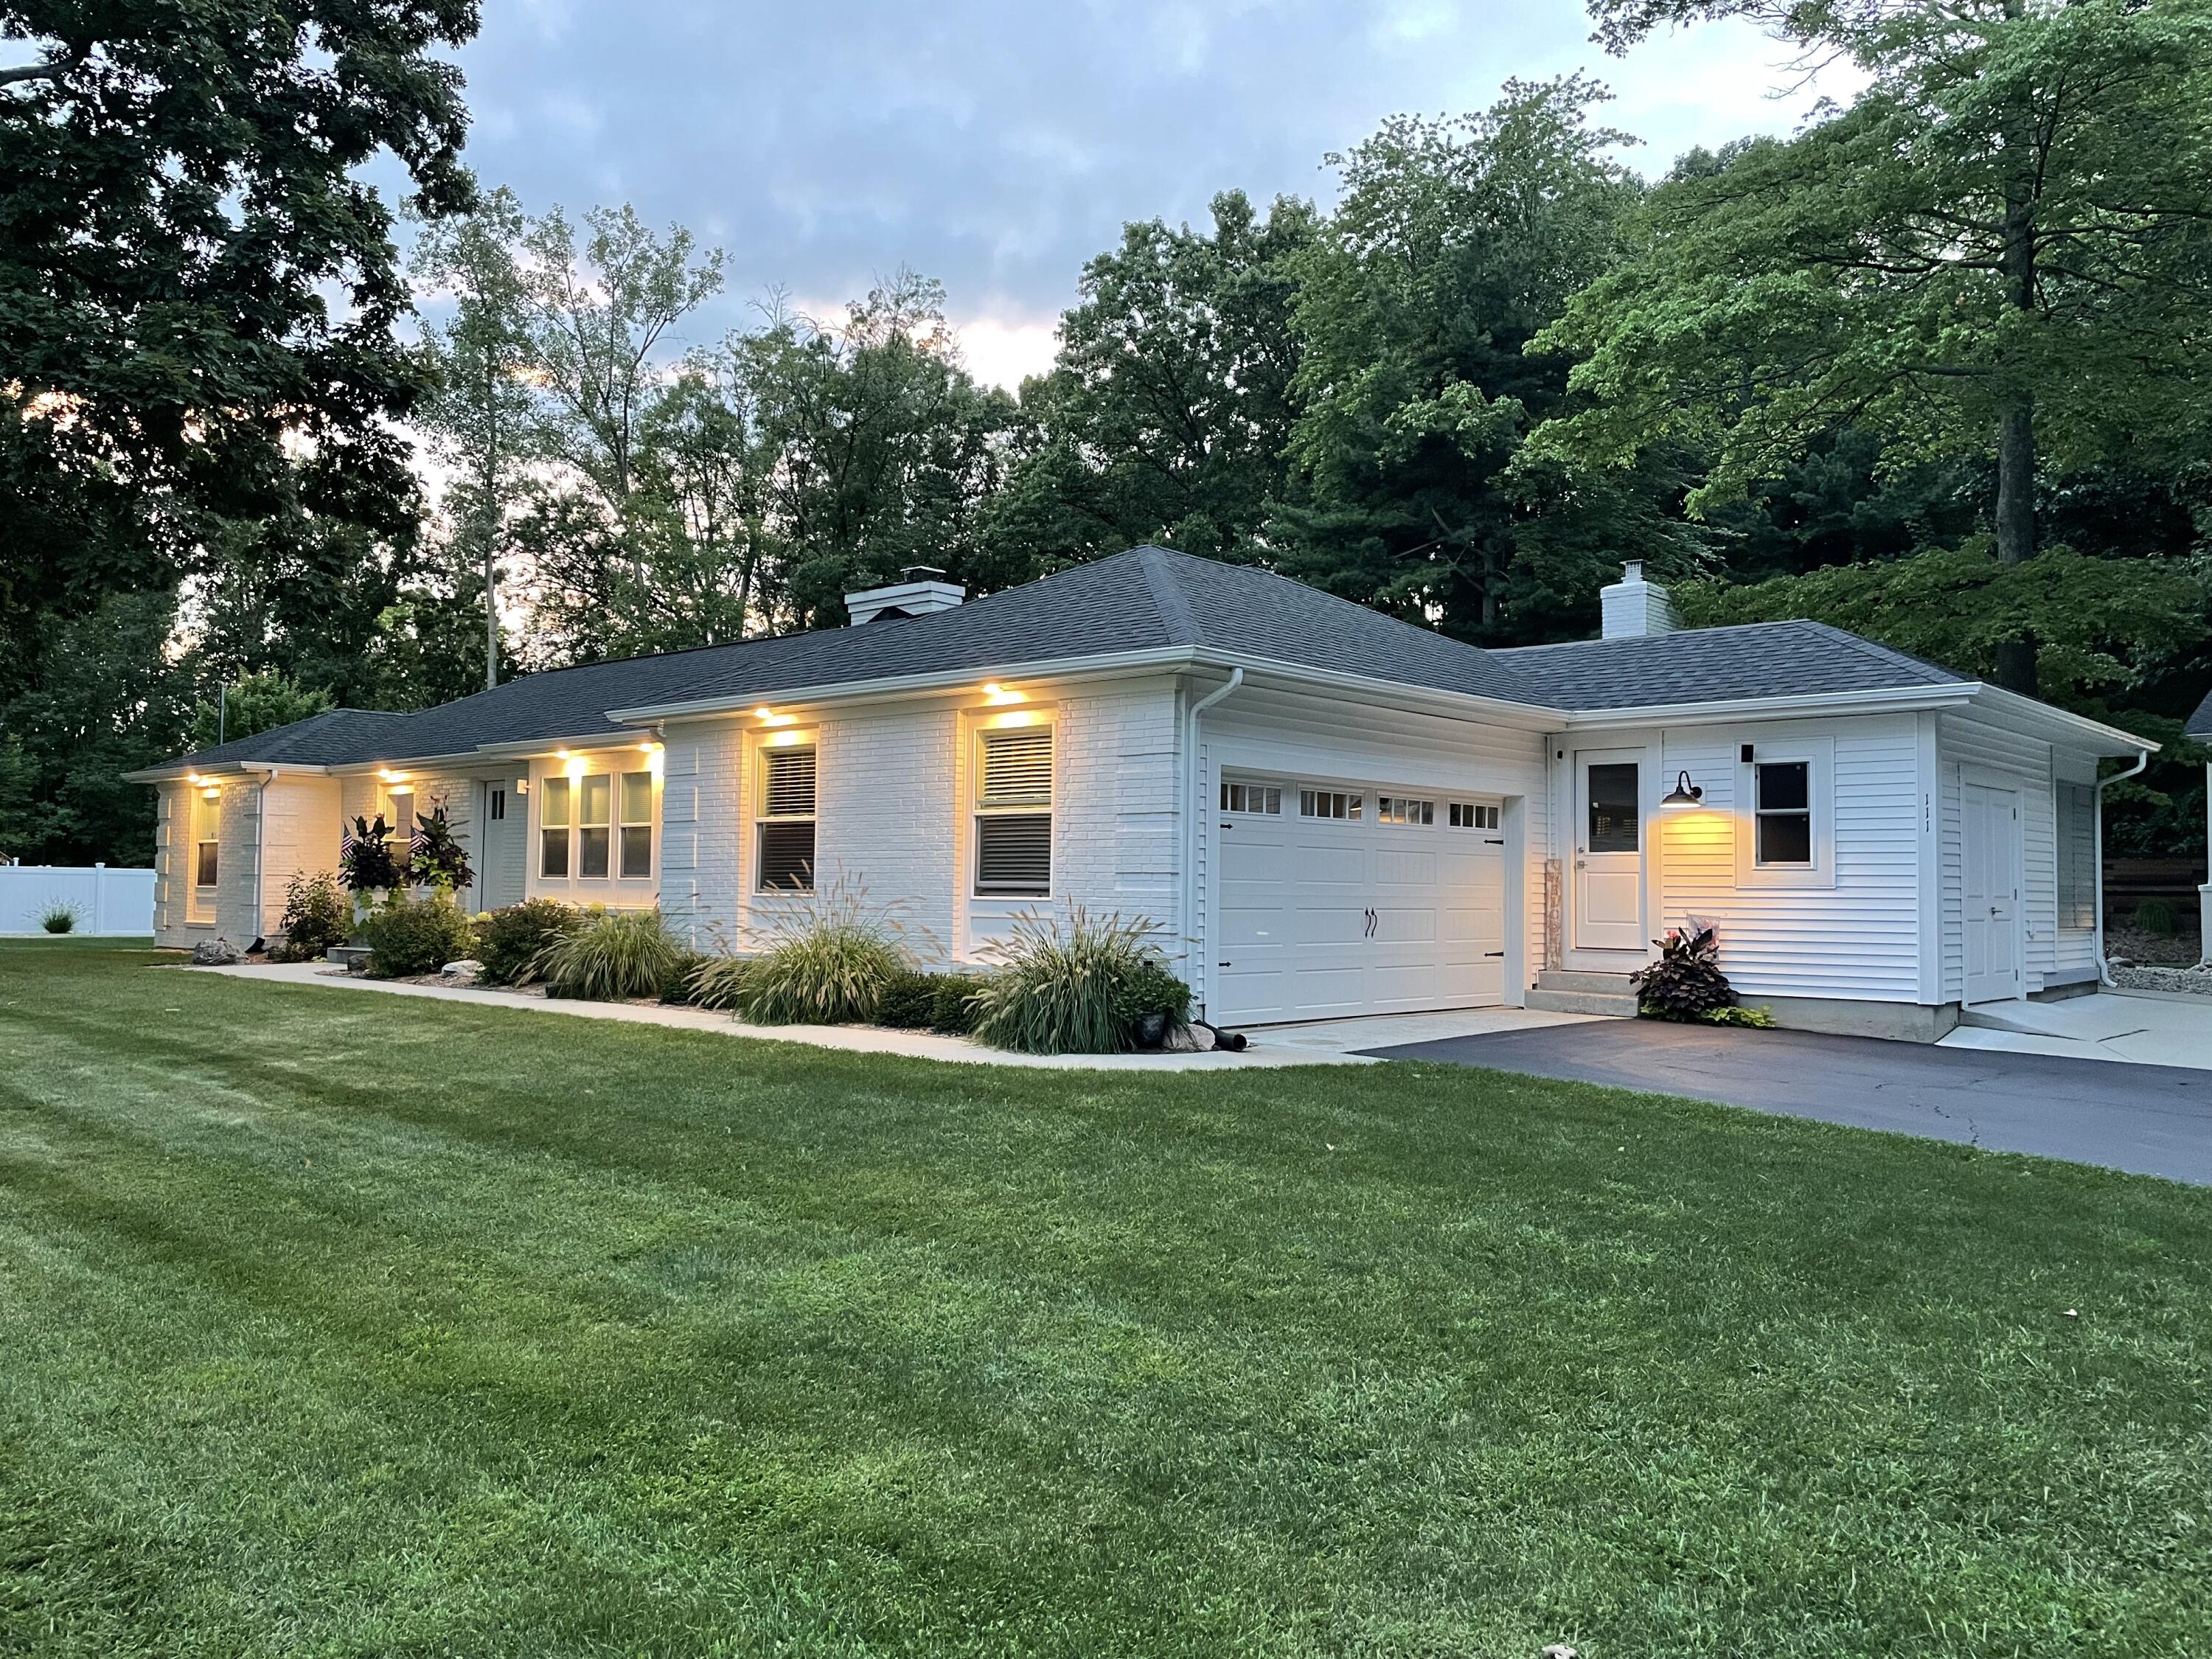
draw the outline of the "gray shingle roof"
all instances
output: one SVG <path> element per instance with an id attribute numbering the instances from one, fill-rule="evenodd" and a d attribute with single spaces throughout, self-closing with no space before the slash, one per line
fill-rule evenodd
<path id="1" fill-rule="evenodd" d="M 404 714 L 344 708 L 331 710 L 287 725 L 188 754 L 176 763 L 210 768 L 240 760 L 302 765 L 342 764 L 375 757 L 375 748 L 413 716 Z"/>
<path id="2" fill-rule="evenodd" d="M 1600 709 L 1886 690 L 1972 683 L 1949 670 L 1818 622 L 1790 621 L 1681 631 L 1641 637 L 1504 649 L 1495 652 L 1531 688 L 1535 701 L 1577 709 Z"/>
<path id="3" fill-rule="evenodd" d="M 2208 691 L 2205 697 L 2186 722 L 2185 728 L 2185 734 L 2192 738 L 2212 738 L 2212 691 Z"/>
<path id="4" fill-rule="evenodd" d="M 933 674 L 1000 674 L 1114 653 L 1185 647 L 1544 708 L 1587 709 L 1961 684 L 1951 672 L 1818 623 L 1790 622 L 1542 647 L 1486 651 L 1266 571 L 1144 546 L 936 613 L 537 673 L 439 707 L 404 715 L 342 709 L 182 758 L 179 767 L 248 761 L 336 765 L 465 754 L 485 746 L 585 739 L 625 732 L 611 712 L 705 701 L 751 702 L 808 688 Z"/>

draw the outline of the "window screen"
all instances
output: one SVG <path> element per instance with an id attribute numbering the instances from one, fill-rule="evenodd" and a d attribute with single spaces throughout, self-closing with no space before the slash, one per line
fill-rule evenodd
<path id="1" fill-rule="evenodd" d="M 1761 866 L 1810 866 L 1814 861 L 1809 763 L 1802 761 L 1762 762 L 1756 764 L 1756 862 Z"/>
<path id="2" fill-rule="evenodd" d="M 762 815 L 757 840 L 757 887 L 763 891 L 811 891 L 815 885 L 817 752 L 812 746 L 764 748 L 763 754 Z"/>
<path id="3" fill-rule="evenodd" d="M 609 875 L 612 779 L 605 774 L 587 775 L 580 780 L 578 821 L 578 875 L 586 878 L 604 878 Z"/>
<path id="4" fill-rule="evenodd" d="M 981 732 L 975 824 L 975 893 L 981 896 L 1046 896 L 1051 890 L 1053 818 L 1050 809 L 1054 787 L 1053 731 L 1049 726 L 991 731 Z"/>
<path id="5" fill-rule="evenodd" d="M 570 811 L 572 801 L 572 781 L 564 776 L 546 778 L 540 797 L 540 876 L 548 878 L 568 878 L 570 870 Z"/>
<path id="6" fill-rule="evenodd" d="M 1594 764 L 1588 766 L 1586 787 L 1588 815 L 1586 851 L 1591 853 L 1633 853 L 1639 850 L 1640 812 L 1638 799 L 1638 765 L 1629 763 Z"/>
<path id="7" fill-rule="evenodd" d="M 649 878 L 653 870 L 653 781 L 650 771 L 637 771 L 623 774 L 619 787 L 620 875 L 626 878 Z"/>
<path id="8" fill-rule="evenodd" d="M 2094 928 L 2099 873 L 2096 866 L 2095 820 L 2095 791 L 2088 786 L 2064 783 L 2057 786 L 2057 927 L 2081 932 Z"/>
<path id="9" fill-rule="evenodd" d="M 1049 805 L 1053 795 L 1053 735 L 1050 727 L 988 732 L 982 734 L 982 775 L 978 804 L 982 806 Z"/>
<path id="10" fill-rule="evenodd" d="M 1044 896 L 1049 893 L 1051 865 L 1051 815 L 1024 813 L 992 813 L 978 816 L 976 890 L 979 895 Z"/>

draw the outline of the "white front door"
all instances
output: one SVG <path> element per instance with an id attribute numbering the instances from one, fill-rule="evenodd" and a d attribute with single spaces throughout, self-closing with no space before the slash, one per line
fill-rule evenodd
<path id="1" fill-rule="evenodd" d="M 2019 997 L 2024 989 L 2021 943 L 2021 828 L 2018 793 L 2014 791 L 1969 783 L 1963 785 L 1965 1001 L 1971 1004 Z"/>
<path id="2" fill-rule="evenodd" d="M 1212 957 L 1208 1017 L 1220 1023 L 1284 1021 L 1498 1005 L 1504 998 L 1504 843 L 1495 798 L 1459 797 L 1457 822 L 1446 793 L 1301 783 L 1295 778 L 1241 781 L 1231 774 L 1234 791 L 1215 817 L 1216 870 L 1208 926 Z"/>
<path id="3" fill-rule="evenodd" d="M 1572 943 L 1576 950 L 1633 951 L 1644 956 L 1648 944 L 1644 921 L 1644 859 L 1641 835 L 1640 750 L 1578 750 L 1576 757 L 1572 827 L 1574 833 L 1571 878 Z"/>

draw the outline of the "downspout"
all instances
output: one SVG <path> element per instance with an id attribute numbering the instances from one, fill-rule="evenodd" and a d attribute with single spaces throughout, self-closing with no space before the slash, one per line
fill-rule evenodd
<path id="1" fill-rule="evenodd" d="M 253 930 L 249 940 L 264 938 L 264 907 L 266 792 L 274 776 L 273 770 L 264 773 L 257 789 Z"/>
<path id="2" fill-rule="evenodd" d="M 2094 787 L 2093 823 L 2093 864 L 2096 955 L 2100 982 L 2104 988 L 2118 988 L 2106 959 L 2105 945 L 2106 915 L 2103 843 L 2104 793 L 2108 785 L 2136 776 L 2147 769 L 2149 750 L 2143 750 L 2131 767 L 2111 776 L 2099 779 Z"/>
<path id="3" fill-rule="evenodd" d="M 1202 966 L 1198 952 L 1202 943 L 1197 924 L 1197 866 L 1200 842 L 1201 801 L 1198 740 L 1200 716 L 1243 685 L 1246 671 L 1236 666 L 1225 683 L 1192 704 L 1187 712 L 1185 750 L 1186 757 L 1184 800 L 1189 812 L 1181 897 L 1182 924 L 1186 931 L 1188 966 Z M 1206 1005 L 1203 994 L 1199 999 L 1201 1008 Z"/>

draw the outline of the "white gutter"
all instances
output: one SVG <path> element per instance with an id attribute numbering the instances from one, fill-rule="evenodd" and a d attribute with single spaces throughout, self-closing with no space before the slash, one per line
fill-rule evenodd
<path id="1" fill-rule="evenodd" d="M 1698 703 L 1645 705 L 1624 708 L 1571 711 L 1565 722 L 1570 729 L 1601 728 L 1613 726 L 1704 724 L 1780 716 L 1871 713 L 1959 706 L 1971 702 L 1979 685 L 1972 682 L 1952 684 L 1715 701 Z"/>
<path id="2" fill-rule="evenodd" d="M 1188 827 L 1180 900 L 1182 921 L 1186 933 L 1186 966 L 1203 970 L 1203 979 L 1210 981 L 1210 967 L 1202 959 L 1203 941 L 1196 917 L 1198 854 L 1200 842 L 1203 804 L 1198 753 L 1200 716 L 1244 684 L 1246 672 L 1242 666 L 1232 669 L 1229 680 L 1189 706 L 1185 719 L 1185 759 L 1183 798 Z M 1193 975 L 1194 990 L 1211 988 L 1199 984 L 1200 975 Z M 1199 1000 L 1202 1011 L 1207 1006 L 1203 994 Z"/>
<path id="3" fill-rule="evenodd" d="M 2106 956 L 2106 909 L 2104 887 L 2103 823 L 2104 792 L 2109 785 L 2141 774 L 2147 767 L 2151 748 L 2144 747 L 2132 767 L 2097 781 L 2094 790 L 2094 809 L 2093 818 L 2093 861 L 2096 956 L 2100 985 L 2118 989 Z"/>

